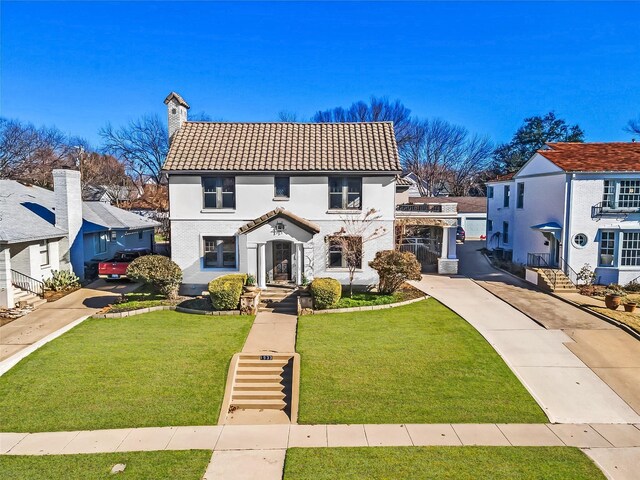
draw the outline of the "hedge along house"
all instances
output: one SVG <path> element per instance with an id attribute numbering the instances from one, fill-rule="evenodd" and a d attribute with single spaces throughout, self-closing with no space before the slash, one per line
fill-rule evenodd
<path id="1" fill-rule="evenodd" d="M 85 271 L 85 264 L 93 259 L 106 259 L 111 257 L 115 251 L 125 248 L 144 247 L 152 248 L 154 227 L 159 224 L 140 216 L 117 208 L 103 202 L 83 202 L 81 196 L 80 171 L 61 169 L 53 171 L 54 191 L 9 180 L 0 180 L 0 307 L 13 307 L 18 300 L 25 300 L 25 293 L 41 296 L 43 292 L 42 281 L 50 277 L 53 270 L 72 270 L 83 280 Z"/>
<path id="2" fill-rule="evenodd" d="M 355 285 L 372 285 L 378 282 L 377 273 L 367 265 L 378 250 L 394 249 L 395 181 L 400 168 L 392 122 L 354 123 L 249 123 L 191 122 L 187 120 L 188 105 L 177 93 L 172 93 L 164 100 L 168 108 L 170 148 L 163 170 L 168 174 L 172 247 L 172 258 L 183 270 L 184 293 L 200 293 L 210 280 L 227 273 L 240 272 L 255 275 L 259 286 L 278 281 L 300 284 L 304 278 L 328 276 L 348 284 L 348 274 L 343 253 L 334 237 L 344 225 L 344 218 L 362 218 L 371 207 L 378 211 L 378 217 L 369 227 L 373 230 L 382 226 L 387 233 L 362 246 L 362 260 L 355 277 Z"/>

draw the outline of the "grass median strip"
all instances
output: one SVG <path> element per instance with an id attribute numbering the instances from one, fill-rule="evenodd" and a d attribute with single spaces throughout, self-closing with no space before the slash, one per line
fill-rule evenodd
<path id="1" fill-rule="evenodd" d="M 126 452 L 120 453 L 40 456 L 0 456 L 0 479 L 23 480 L 78 480 L 120 478 L 128 480 L 163 480 L 184 479 L 201 480 L 211 457 L 211 451 L 202 450 L 186 451 Z M 114 476 L 110 472 L 115 464 L 126 464 L 125 471 Z"/>
<path id="2" fill-rule="evenodd" d="M 211 425 L 217 423 L 230 357 L 242 348 L 253 319 L 249 316 L 217 317 L 184 314 L 171 311 L 160 311 L 133 317 L 110 319 L 90 319 L 33 353 L 0 378 L 0 429 L 4 431 L 25 432 L 102 429 L 152 426 Z"/>
<path id="3" fill-rule="evenodd" d="M 367 480 L 386 479 L 403 480 L 418 479 L 445 480 L 501 480 L 524 479 L 549 480 L 601 480 L 605 477 L 591 460 L 578 449 L 567 447 L 370 447 L 366 448 L 294 448 L 287 451 L 284 480 L 324 480 L 334 479 Z"/>
<path id="4" fill-rule="evenodd" d="M 479 333 L 463 319 L 433 299 L 387 310 L 306 316 L 299 318 L 297 350 L 301 355 L 301 380 L 299 422 L 310 424 L 335 423 L 532 423 L 548 421 L 544 413 L 500 357 Z"/>

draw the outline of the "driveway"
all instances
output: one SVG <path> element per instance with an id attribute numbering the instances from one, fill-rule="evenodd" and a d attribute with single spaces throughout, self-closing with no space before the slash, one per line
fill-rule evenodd
<path id="1" fill-rule="evenodd" d="M 620 365 L 633 365 L 640 357 L 640 352 L 625 361 L 618 353 L 594 355 L 593 339 L 580 337 L 580 344 L 569 335 L 576 332 L 599 333 L 618 336 L 618 332 L 608 324 L 594 323 L 592 316 L 562 301 L 544 308 L 537 308 L 551 297 L 531 289 L 510 276 L 492 268 L 476 250 L 481 242 L 469 242 L 461 248 L 460 262 L 463 272 L 478 278 L 477 282 L 469 278 L 426 275 L 416 286 L 445 304 L 472 324 L 498 352 L 546 412 L 552 422 L 565 423 L 639 423 L 640 415 L 630 405 L 639 401 L 637 397 L 633 398 L 635 385 L 607 383 L 601 379 L 599 369 L 604 369 L 608 378 L 629 378 L 629 370 L 640 370 Z M 591 367 L 582 357 L 595 364 L 607 358 L 607 367 Z M 544 322 L 558 326 L 566 322 L 567 329 L 546 326 Z M 592 325 L 594 329 L 576 329 L 576 325 Z M 638 345 L 624 343 L 635 352 Z M 634 342 L 639 343 L 624 332 L 620 332 Z M 612 345 L 604 348 L 616 348 Z"/>
<path id="2" fill-rule="evenodd" d="M 86 287 L 76 291 L 54 302 L 47 303 L 34 311 L 10 323 L 0 327 L 0 362 L 5 359 L 61 328 L 84 316 L 92 315 L 105 306 L 111 303 L 120 295 L 134 290 L 139 284 L 131 282 L 106 282 L 102 280 L 97 280 Z"/>

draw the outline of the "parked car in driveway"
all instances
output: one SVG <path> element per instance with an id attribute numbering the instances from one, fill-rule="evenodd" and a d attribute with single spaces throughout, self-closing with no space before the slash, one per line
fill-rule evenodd
<path id="1" fill-rule="evenodd" d="M 456 241 L 458 241 L 462 243 L 464 243 L 466 238 L 466 233 L 463 227 L 459 226 L 457 227 L 456 236 Z"/>
<path id="2" fill-rule="evenodd" d="M 132 261 L 141 256 L 148 255 L 152 253 L 150 249 L 142 248 L 136 248 L 134 249 L 127 249 L 116 252 L 113 258 L 109 260 L 100 262 L 98 265 L 98 277 L 104 279 L 122 279 L 127 278 L 126 273 L 128 266 Z"/>

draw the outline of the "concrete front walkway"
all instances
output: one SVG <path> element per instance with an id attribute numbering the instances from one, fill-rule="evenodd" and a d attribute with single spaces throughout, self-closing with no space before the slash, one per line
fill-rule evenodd
<path id="1" fill-rule="evenodd" d="M 91 315 L 112 302 L 120 295 L 134 290 L 139 284 L 131 282 L 106 282 L 101 279 L 54 302 L 47 303 L 34 311 L 1 327 L 0 328 L 0 361 L 4 360 L 80 318 Z"/>
<path id="2" fill-rule="evenodd" d="M 244 345 L 242 352 L 248 352 L 252 353 L 257 352 L 290 353 L 295 352 L 297 320 L 297 315 L 268 312 L 258 312 Z"/>
<path id="3" fill-rule="evenodd" d="M 507 303 L 501 300 L 468 278 L 430 275 L 413 284 L 460 315 L 478 330 L 496 350 L 540 405 L 553 423 L 640 423 L 640 416 L 564 344 L 572 342 L 571 338 L 560 330 L 547 330 Z"/>

